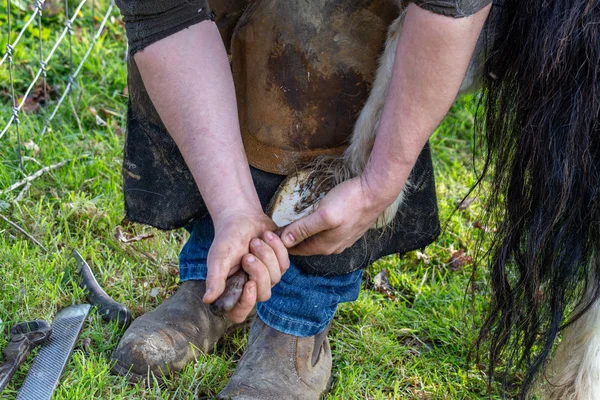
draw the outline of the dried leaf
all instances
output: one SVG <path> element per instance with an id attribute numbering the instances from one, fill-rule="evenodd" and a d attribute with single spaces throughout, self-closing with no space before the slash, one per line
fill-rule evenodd
<path id="1" fill-rule="evenodd" d="M 100 126 L 104 126 L 104 127 L 108 126 L 107 122 L 104 120 L 98 115 L 96 115 L 95 118 L 96 125 Z"/>
<path id="2" fill-rule="evenodd" d="M 146 239 L 148 239 L 154 237 L 153 233 L 147 234 L 142 234 L 132 237 L 127 238 L 122 231 L 120 227 L 116 228 L 115 238 L 122 243 L 127 243 L 139 241 Z"/>
<path id="3" fill-rule="evenodd" d="M 41 14 L 45 17 L 53 17 L 63 12 L 63 3 L 62 1 L 54 0 L 46 0 L 43 5 L 42 10 L 43 8 L 43 14 Z"/>
<path id="4" fill-rule="evenodd" d="M 160 288 L 158 287 L 156 287 L 151 290 L 150 295 L 152 298 L 156 298 L 159 294 L 160 292 Z"/>
<path id="5" fill-rule="evenodd" d="M 75 38 L 79 41 L 81 41 L 83 36 L 83 28 L 80 26 L 76 26 L 74 32 Z"/>
<path id="6" fill-rule="evenodd" d="M 21 110 L 25 113 L 35 113 L 39 111 L 41 107 L 46 105 L 48 101 L 56 96 L 57 92 L 55 88 L 50 86 L 46 84 L 46 90 L 44 90 L 44 82 L 39 82 L 32 90 L 28 96 L 26 97 Z"/>
<path id="7" fill-rule="evenodd" d="M 33 99 L 32 95 L 29 95 L 25 100 L 21 109 L 24 113 L 28 114 L 31 113 L 35 113 L 39 111 L 41 107 L 39 103 Z"/>
<path id="8" fill-rule="evenodd" d="M 35 157 L 40 153 L 41 149 L 31 140 L 30 141 L 24 142 L 23 145 L 27 150 L 33 150 L 33 156 Z"/>
<path id="9" fill-rule="evenodd" d="M 120 118 L 121 118 L 124 116 L 119 113 L 115 111 L 102 107 L 100 107 L 99 111 L 105 115 L 105 117 L 110 116 L 114 116 Z"/>
<path id="10" fill-rule="evenodd" d="M 447 262 L 449 268 L 454 271 L 458 271 L 463 267 L 472 263 L 473 261 L 472 257 L 465 254 L 465 249 L 460 249 L 453 253 L 450 258 Z"/>
<path id="11" fill-rule="evenodd" d="M 474 203 L 477 198 L 475 197 L 471 197 L 473 198 L 466 198 L 459 202 L 458 206 L 458 210 L 462 211 L 465 210 Z"/>
<path id="12" fill-rule="evenodd" d="M 429 265 L 430 263 L 430 257 L 425 254 L 419 251 L 416 251 L 416 253 L 417 259 L 422 260 L 425 265 Z"/>
<path id="13" fill-rule="evenodd" d="M 472 225 L 475 229 L 479 229 L 487 233 L 491 233 L 496 232 L 496 229 L 491 229 L 488 227 L 482 224 L 481 223 L 480 221 L 476 221 L 472 223 Z"/>
<path id="14" fill-rule="evenodd" d="M 88 108 L 90 112 L 95 118 L 96 125 L 103 126 L 108 126 L 107 122 L 99 116 L 99 115 L 95 107 L 91 106 Z"/>
<path id="15" fill-rule="evenodd" d="M 375 290 L 383 294 L 388 298 L 392 300 L 397 300 L 393 293 L 394 293 L 389 282 L 389 273 L 386 269 L 382 269 L 373 279 L 374 286 L 374 290 Z"/>
<path id="16" fill-rule="evenodd" d="M 65 208 L 71 211 L 73 215 L 79 218 L 92 219 L 97 218 L 101 218 L 105 217 L 105 213 L 100 209 L 96 205 L 96 204 L 90 201 L 77 201 L 73 202 L 65 203 Z"/>
<path id="17" fill-rule="evenodd" d="M 83 349 L 85 353 L 89 353 L 90 352 L 91 340 L 89 337 L 86 337 L 81 340 L 82 345 Z"/>
<path id="18" fill-rule="evenodd" d="M 121 137 L 119 136 L 123 136 L 124 132 L 123 128 L 122 128 L 119 126 L 117 126 L 114 130 L 115 135 Z"/>

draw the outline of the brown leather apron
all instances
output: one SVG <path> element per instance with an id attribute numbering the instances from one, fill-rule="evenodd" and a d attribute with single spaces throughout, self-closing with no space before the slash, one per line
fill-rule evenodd
<path id="1" fill-rule="evenodd" d="M 388 26 L 399 14 L 396 0 L 339 0 L 295 1 L 263 0 L 252 3 L 243 14 L 234 31 L 231 48 L 232 66 L 237 96 L 243 141 L 250 164 L 261 170 L 278 174 L 289 174 L 302 167 L 319 155 L 340 155 L 345 148 L 353 128 L 355 120 L 367 99 L 378 63 L 378 58 L 384 46 Z"/>
<path id="2" fill-rule="evenodd" d="M 390 0 L 314 0 L 292 1 L 258 0 L 253 2 L 242 12 L 249 0 L 210 2 L 224 40 L 232 37 L 231 55 L 238 100 L 243 139 L 250 162 L 253 179 L 262 204 L 265 208 L 285 175 L 296 170 L 317 155 L 341 153 L 351 133 L 354 121 L 367 98 L 377 65 L 378 55 L 383 48 L 387 26 L 397 15 L 398 11 Z M 128 63 L 129 104 L 124 163 L 124 197 L 127 219 L 164 229 L 179 228 L 207 214 L 206 206 L 182 157 L 151 103 L 134 61 L 130 56 Z M 293 257 L 294 263 L 307 272 L 317 274 L 341 274 L 365 267 L 384 255 L 405 252 L 426 246 L 437 237 L 439 230 L 438 214 L 430 152 L 427 145 L 415 165 L 410 178 L 414 186 L 397 215 L 393 227 L 385 231 L 371 230 L 363 238 L 341 254 L 329 256 Z"/>

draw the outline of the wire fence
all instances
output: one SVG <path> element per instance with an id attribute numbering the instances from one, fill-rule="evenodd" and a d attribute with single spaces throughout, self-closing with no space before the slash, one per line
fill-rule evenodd
<path id="1" fill-rule="evenodd" d="M 5 42 L 6 46 L 0 62 L 0 77 L 5 81 L 0 83 L 0 107 L 5 108 L 0 116 L 0 141 L 12 136 L 16 141 L 16 155 L 19 168 L 23 168 L 21 119 L 26 113 L 28 118 L 38 118 L 42 120 L 41 129 L 33 135 L 39 143 L 51 128 L 55 117 L 76 85 L 76 81 L 98 40 L 102 34 L 114 7 L 114 1 L 90 0 L 37 0 L 33 1 L 15 0 L 4 0 L 4 10 L 0 9 L 0 42 Z M 73 43 L 77 38 L 76 31 L 86 30 L 91 38 L 85 52 L 78 57 L 74 56 Z M 28 71 L 29 80 L 20 76 L 17 83 L 17 68 L 21 71 L 25 66 Z M 56 85 L 50 86 L 48 80 L 53 72 Z M 34 174 L 42 173 L 52 166 L 39 168 Z M 0 190 L 0 194 L 14 188 L 14 184 L 4 190 Z M 57 94 L 52 99 L 49 91 Z"/>

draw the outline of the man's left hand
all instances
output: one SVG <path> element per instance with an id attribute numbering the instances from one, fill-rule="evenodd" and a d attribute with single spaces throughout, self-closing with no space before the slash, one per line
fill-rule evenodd
<path id="1" fill-rule="evenodd" d="M 357 177 L 342 183 L 334 188 L 320 201 L 316 210 L 309 215 L 287 226 L 281 234 L 281 239 L 288 249 L 290 254 L 303 256 L 339 254 L 352 245 L 373 225 L 380 213 L 384 211 L 391 202 L 378 198 L 377 193 L 370 188 L 366 180 L 361 177 Z"/>

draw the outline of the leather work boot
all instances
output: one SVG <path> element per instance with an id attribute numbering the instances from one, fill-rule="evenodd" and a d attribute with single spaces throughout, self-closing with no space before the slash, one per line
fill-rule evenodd
<path id="1" fill-rule="evenodd" d="M 157 377 L 179 371 L 188 363 L 193 360 L 195 351 L 207 352 L 211 351 L 214 345 L 233 324 L 228 318 L 215 316 L 210 312 L 209 307 L 202 302 L 202 298 L 205 292 L 205 281 L 185 281 L 180 287 L 175 294 L 155 309 L 135 319 L 122 338 L 112 355 L 112 359 L 115 363 L 112 371 L 119 375 L 127 376 L 130 380 L 135 381 L 146 377 L 149 371 L 153 372 Z"/>
<path id="2" fill-rule="evenodd" d="M 229 382 L 219 395 L 218 399 L 237 400 L 317 400 L 327 393 L 330 387 L 331 381 L 332 356 L 327 336 L 328 329 L 318 335 L 310 337 L 298 337 L 282 333 L 268 326 L 257 317 L 252 325 L 246 349 Z"/>

